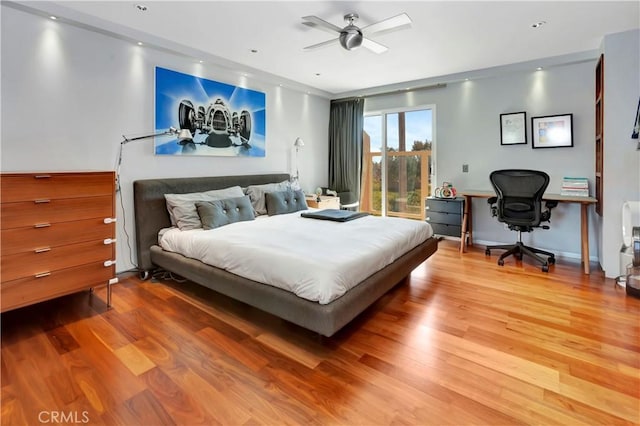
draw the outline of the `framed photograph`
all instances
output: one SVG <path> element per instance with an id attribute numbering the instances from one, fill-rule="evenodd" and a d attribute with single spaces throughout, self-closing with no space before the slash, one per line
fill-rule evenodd
<path id="1" fill-rule="evenodd" d="M 526 136 L 526 112 L 517 112 L 515 113 L 510 113 L 500 114 L 501 145 L 508 145 L 525 144 L 527 143 Z"/>
<path id="2" fill-rule="evenodd" d="M 561 115 L 557 115 L 536 117 L 532 117 L 532 149 L 541 148 L 573 147 L 573 143 L 572 114 L 565 114 Z"/>

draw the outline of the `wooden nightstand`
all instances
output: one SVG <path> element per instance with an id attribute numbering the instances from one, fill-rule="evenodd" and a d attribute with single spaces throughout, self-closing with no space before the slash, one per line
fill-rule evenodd
<path id="1" fill-rule="evenodd" d="M 319 202 L 317 201 L 315 196 L 308 196 L 306 199 L 307 206 L 311 208 L 328 209 L 340 209 L 340 198 L 333 196 L 321 196 Z"/>

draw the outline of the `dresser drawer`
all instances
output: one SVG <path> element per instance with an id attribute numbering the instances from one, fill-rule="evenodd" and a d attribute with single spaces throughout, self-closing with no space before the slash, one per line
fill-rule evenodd
<path id="1" fill-rule="evenodd" d="M 76 173 L 37 173 L 3 174 L 0 179 L 0 186 L 2 194 L 2 203 L 47 199 L 70 198 L 104 195 L 112 195 L 115 191 L 114 172 L 95 172 L 93 173 L 84 173 L 80 175 Z"/>
<path id="2" fill-rule="evenodd" d="M 0 215 L 2 219 L 0 225 L 2 229 L 30 226 L 43 223 L 63 222 L 93 218 L 109 218 L 113 216 L 113 199 L 111 195 L 82 198 L 54 199 L 41 199 L 34 201 L 7 203 L 0 204 Z"/>
<path id="3" fill-rule="evenodd" d="M 441 235 L 460 237 L 461 235 L 461 225 L 450 225 L 438 223 L 430 223 L 431 226 L 434 232 L 434 234 Z"/>
<path id="4" fill-rule="evenodd" d="M 90 264 L 52 272 L 48 275 L 38 277 L 34 276 L 0 283 L 1 305 L 1 311 L 12 309 L 71 293 L 95 286 L 106 285 L 115 275 L 115 266 L 105 267 L 102 261 Z"/>
<path id="5" fill-rule="evenodd" d="M 432 211 L 426 211 L 426 221 L 432 223 L 430 222 L 439 223 L 453 225 L 461 225 L 461 215 L 459 214 L 438 212 Z"/>
<path id="6" fill-rule="evenodd" d="M 427 215 L 434 211 L 439 212 L 453 213 L 461 215 L 463 214 L 463 199 L 446 199 L 426 198 L 426 205 Z"/>
<path id="7" fill-rule="evenodd" d="M 39 273 L 53 271 L 100 261 L 111 260 L 115 258 L 114 244 L 106 244 L 102 241 L 92 241 L 49 248 L 41 248 L 36 250 L 9 255 L 0 256 L 0 276 L 3 282 L 25 277 L 33 276 Z"/>
<path id="8" fill-rule="evenodd" d="M 2 256 L 16 253 L 33 251 L 39 249 L 49 247 L 55 247 L 95 240 L 103 240 L 109 238 L 114 238 L 115 229 L 113 223 L 107 224 L 103 223 L 103 219 L 89 219 L 79 221 L 45 224 L 41 227 L 32 226 L 2 230 L 1 235 Z"/>

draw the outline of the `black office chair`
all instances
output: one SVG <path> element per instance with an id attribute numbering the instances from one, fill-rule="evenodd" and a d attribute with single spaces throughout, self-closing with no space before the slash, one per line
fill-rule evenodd
<path id="1" fill-rule="evenodd" d="M 545 172 L 532 170 L 518 170 L 512 169 L 493 171 L 490 175 L 490 180 L 498 197 L 491 197 L 488 201 L 491 206 L 492 216 L 497 216 L 498 220 L 507 224 L 509 229 L 518 231 L 518 240 L 515 244 L 507 245 L 486 246 L 486 255 L 490 255 L 492 249 L 507 249 L 498 260 L 498 265 L 502 266 L 506 257 L 514 254 L 519 261 L 526 255 L 532 257 L 542 264 L 542 272 L 548 272 L 550 264 L 555 264 L 555 255 L 550 252 L 527 246 L 522 243 L 522 232 L 531 232 L 535 227 L 550 228 L 540 223 L 550 221 L 551 209 L 557 206 L 557 201 L 546 201 L 545 206 L 546 210 L 542 212 L 542 197 L 549 183 L 549 177 Z M 548 260 L 538 255 L 540 254 L 547 256 Z"/>

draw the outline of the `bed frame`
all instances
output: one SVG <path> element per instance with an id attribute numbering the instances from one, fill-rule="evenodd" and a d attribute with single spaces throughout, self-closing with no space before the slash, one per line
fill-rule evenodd
<path id="1" fill-rule="evenodd" d="M 157 245 L 158 230 L 171 226 L 164 198 L 164 193 L 189 193 L 224 188 L 237 185 L 245 187 L 251 184 L 261 184 L 279 182 L 290 179 L 288 174 L 263 174 L 235 176 L 153 179 L 134 181 L 134 201 L 138 268 L 143 279 L 148 278 L 154 269 L 159 268 L 170 271 L 206 287 L 325 336 L 330 337 L 406 277 L 419 265 L 437 250 L 437 239 L 431 238 L 402 256 L 391 264 L 367 278 L 341 297 L 325 305 L 303 299 L 287 291 L 247 279 L 175 253 L 165 251 Z"/>

